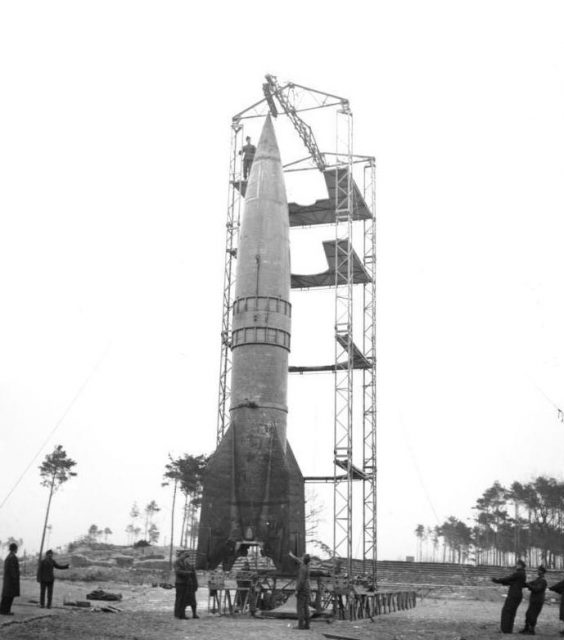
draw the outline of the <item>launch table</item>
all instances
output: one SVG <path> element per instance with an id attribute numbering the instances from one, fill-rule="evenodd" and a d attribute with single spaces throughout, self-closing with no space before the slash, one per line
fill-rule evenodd
<path id="1" fill-rule="evenodd" d="M 253 615 L 258 608 L 265 617 L 289 617 L 283 605 L 287 599 L 295 590 L 295 579 L 287 577 L 272 575 L 259 575 L 250 571 L 247 577 L 241 572 L 237 575 L 237 579 L 229 578 L 219 572 L 210 574 L 209 582 L 208 611 L 219 615 L 248 614 Z M 339 619 L 363 619 L 416 607 L 416 591 L 376 591 L 349 584 L 345 585 L 338 580 L 333 583 L 329 578 L 318 578 L 312 585 L 312 607 L 318 615 L 330 612 Z"/>

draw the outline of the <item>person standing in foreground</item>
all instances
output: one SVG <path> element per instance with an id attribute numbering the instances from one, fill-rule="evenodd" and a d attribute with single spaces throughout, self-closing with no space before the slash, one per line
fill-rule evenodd
<path id="1" fill-rule="evenodd" d="M 174 566 L 176 578 L 175 583 L 176 593 L 174 614 L 177 619 L 188 619 L 185 612 L 186 607 L 190 604 L 193 614 L 192 618 L 199 618 L 196 612 L 196 599 L 195 594 L 198 588 L 197 578 L 194 567 L 189 563 L 188 558 L 189 552 L 185 550 L 179 550 L 177 553 L 177 559 Z"/>
<path id="2" fill-rule="evenodd" d="M 18 545 L 12 542 L 9 546 L 9 553 L 4 562 L 4 569 L 2 595 L 0 603 L 0 615 L 14 615 L 11 608 L 14 598 L 20 596 L 20 578 L 19 561 L 17 555 Z"/>
<path id="3" fill-rule="evenodd" d="M 69 564 L 60 565 L 53 559 L 53 550 L 48 550 L 44 558 L 39 563 L 37 574 L 37 580 L 40 584 L 40 607 L 45 608 L 45 595 L 47 592 L 47 608 L 51 608 L 55 576 L 54 575 L 54 568 L 65 570 L 69 568 Z"/>
<path id="4" fill-rule="evenodd" d="M 538 617 L 543 607 L 547 583 L 545 577 L 546 570 L 543 566 L 539 566 L 537 571 L 538 575 L 536 579 L 527 582 L 525 586 L 530 590 L 529 606 L 528 606 L 525 617 L 525 627 L 518 633 L 531 635 L 535 635 L 535 628 Z"/>
<path id="5" fill-rule="evenodd" d="M 184 562 L 187 573 L 187 579 L 186 602 L 185 606 L 190 606 L 192 610 L 192 617 L 195 619 L 200 618 L 197 614 L 197 609 L 196 592 L 198 589 L 198 583 L 195 568 L 188 560 L 188 553 L 187 551 Z"/>
<path id="6" fill-rule="evenodd" d="M 301 560 L 290 551 L 289 554 L 299 565 L 296 583 L 297 608 L 298 622 L 298 628 L 310 630 L 310 616 L 309 612 L 310 596 L 311 589 L 310 584 L 310 558 L 309 554 L 305 554 Z"/>
<path id="7" fill-rule="evenodd" d="M 526 582 L 525 563 L 521 560 L 517 560 L 514 573 L 504 578 L 492 578 L 493 582 L 499 584 L 510 586 L 507 595 L 501 614 L 501 633 L 512 633 L 515 618 L 517 610 L 522 599 L 522 591 Z"/>
<path id="8" fill-rule="evenodd" d="M 561 623 L 561 629 L 559 633 L 562 636 L 564 636 L 564 580 L 563 580 L 552 586 L 548 589 L 557 593 L 561 596 L 559 611 L 559 619 Z"/>

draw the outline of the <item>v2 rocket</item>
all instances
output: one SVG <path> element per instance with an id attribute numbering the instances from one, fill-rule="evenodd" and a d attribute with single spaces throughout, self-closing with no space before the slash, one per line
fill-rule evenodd
<path id="1" fill-rule="evenodd" d="M 291 330 L 289 216 L 280 153 L 271 119 L 267 116 L 257 147 L 248 182 L 238 251 L 231 341 L 232 359 L 230 426 L 210 460 L 203 481 L 203 496 L 199 530 L 197 568 L 212 569 L 221 564 L 228 571 L 237 557 L 246 555 L 251 546 L 259 546 L 262 554 L 271 558 L 280 571 L 294 570 L 287 553 L 303 554 L 305 545 L 304 480 L 286 437 L 287 423 L 287 385 Z"/>

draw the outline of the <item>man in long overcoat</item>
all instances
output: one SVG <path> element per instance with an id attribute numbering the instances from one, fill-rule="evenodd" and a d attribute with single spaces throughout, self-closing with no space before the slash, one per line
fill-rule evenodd
<path id="1" fill-rule="evenodd" d="M 53 559 L 53 550 L 48 550 L 44 558 L 40 561 L 37 574 L 37 580 L 40 584 L 40 604 L 41 608 L 45 608 L 45 596 L 47 593 L 47 608 L 51 608 L 55 576 L 54 575 L 54 568 L 65 570 L 69 568 L 69 564 L 60 565 Z"/>
<path id="2" fill-rule="evenodd" d="M 174 566 L 175 572 L 175 583 L 176 593 L 174 614 L 177 619 L 187 619 L 185 611 L 187 606 L 191 606 L 193 618 L 200 618 L 197 614 L 196 592 L 198 588 L 197 576 L 194 567 L 188 560 L 189 551 L 179 551 L 177 554 L 177 559 Z"/>
<path id="3" fill-rule="evenodd" d="M 552 586 L 548 589 L 557 593 L 561 596 L 559 611 L 559 618 L 561 625 L 560 635 L 564 637 L 564 580 L 563 580 Z"/>
<path id="4" fill-rule="evenodd" d="M 0 602 L 0 615 L 13 615 L 11 608 L 14 598 L 20 596 L 20 578 L 19 561 L 17 555 L 18 545 L 12 542 L 9 547 L 9 553 L 4 562 L 4 569 L 2 595 Z"/>
<path id="5" fill-rule="evenodd" d="M 501 614 L 501 633 L 512 633 L 515 618 L 518 607 L 522 599 L 522 589 L 524 588 L 526 581 L 525 564 L 522 560 L 518 560 L 515 567 L 515 571 L 508 576 L 501 578 L 492 578 L 492 581 L 498 584 L 509 586 L 507 596 Z"/>

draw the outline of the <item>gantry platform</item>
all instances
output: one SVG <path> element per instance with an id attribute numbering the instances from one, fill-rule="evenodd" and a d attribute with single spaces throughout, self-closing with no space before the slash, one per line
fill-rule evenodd
<path id="1" fill-rule="evenodd" d="M 309 366 L 289 366 L 289 372 L 302 374 L 304 373 L 327 372 L 333 372 L 337 370 L 343 370 L 349 367 L 348 361 L 343 361 L 336 364 Z M 372 361 L 363 354 L 357 346 L 353 342 L 352 347 L 352 360 L 351 365 L 353 369 L 370 369 L 372 366 Z M 336 338 L 340 345 L 346 350 L 347 346 L 345 336 L 337 335 Z"/>
<path id="2" fill-rule="evenodd" d="M 293 202 L 289 203 L 289 221 L 290 227 L 303 227 L 330 224 L 334 224 L 336 220 L 336 213 L 337 171 L 334 167 L 323 172 L 329 198 L 317 199 L 312 205 L 300 205 Z M 352 184 L 353 208 L 352 220 L 366 220 L 372 217 L 364 198 L 354 180 Z M 231 181 L 231 184 L 245 197 L 247 184 L 247 180 Z M 344 182 L 348 181 L 348 169 L 339 168 L 339 181 Z"/>
<path id="3" fill-rule="evenodd" d="M 306 275 L 291 274 L 291 289 L 306 289 L 320 287 L 333 287 L 336 285 L 343 285 L 347 284 L 346 274 L 341 274 L 336 278 L 335 266 L 336 262 L 336 248 L 338 243 L 341 253 L 348 253 L 350 240 L 346 239 L 337 241 L 333 240 L 323 241 L 323 247 L 329 267 L 326 271 L 318 274 Z M 365 284 L 371 282 L 370 276 L 356 252 L 352 248 L 351 252 L 352 264 L 352 284 Z"/>

